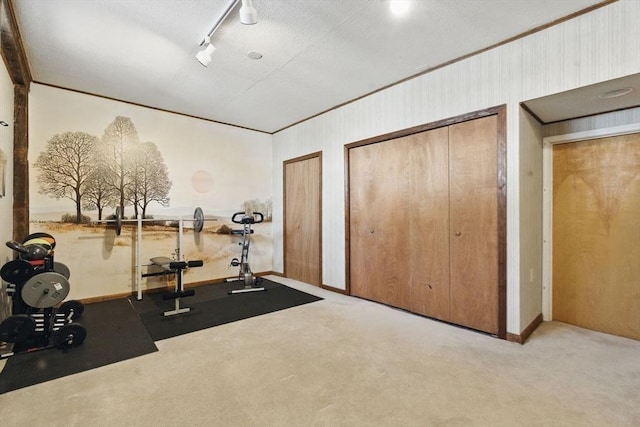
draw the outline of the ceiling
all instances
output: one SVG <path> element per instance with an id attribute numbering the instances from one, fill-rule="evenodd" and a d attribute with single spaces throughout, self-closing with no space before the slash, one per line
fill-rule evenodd
<path id="1" fill-rule="evenodd" d="M 216 47 L 211 64 L 206 69 L 194 59 L 201 41 L 232 0 L 14 0 L 13 4 L 33 79 L 37 82 L 255 130 L 272 133 L 412 76 L 494 45 L 598 4 L 600 0 L 407 0 L 411 8 L 408 15 L 399 18 L 390 12 L 389 0 L 252 0 L 259 15 L 257 25 L 241 25 L 238 17 L 239 3 L 213 34 L 212 42 Z M 248 52 L 259 52 L 263 57 L 258 60 L 249 58 Z"/>

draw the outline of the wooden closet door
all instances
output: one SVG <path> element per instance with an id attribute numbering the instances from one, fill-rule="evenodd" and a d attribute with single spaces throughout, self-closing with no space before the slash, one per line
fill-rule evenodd
<path id="1" fill-rule="evenodd" d="M 640 133 L 594 140 L 563 144 L 553 147 L 553 238 L 552 283 L 553 319 L 599 331 L 640 340 Z"/>
<path id="2" fill-rule="evenodd" d="M 349 153 L 350 223 L 350 281 L 352 294 L 433 317 L 446 318 L 448 314 L 448 200 L 447 129 L 443 128 L 351 149 Z"/>
<path id="3" fill-rule="evenodd" d="M 444 320 L 449 319 L 449 198 L 448 129 L 444 127 L 415 135 L 412 149 L 408 152 L 411 160 L 411 207 L 409 211 L 409 230 L 407 241 L 410 249 L 408 273 L 410 301 L 409 310 L 413 312 Z"/>
<path id="4" fill-rule="evenodd" d="M 321 232 L 321 167 L 322 169 L 321 154 L 317 154 L 284 162 L 284 273 L 286 277 L 318 286 L 322 285 Z"/>
<path id="5" fill-rule="evenodd" d="M 350 288 L 353 295 L 398 307 L 408 307 L 409 297 L 407 286 L 407 262 L 409 251 L 406 242 L 408 218 L 409 186 L 406 171 L 408 160 L 405 150 L 409 147 L 406 141 L 392 140 L 351 149 L 349 154 L 350 210 Z"/>
<path id="6" fill-rule="evenodd" d="M 498 296 L 498 215 L 497 162 L 497 116 L 494 115 L 449 126 L 450 180 L 450 280 L 451 309 L 450 318 L 453 323 L 494 334 L 498 333 L 499 319 Z"/>

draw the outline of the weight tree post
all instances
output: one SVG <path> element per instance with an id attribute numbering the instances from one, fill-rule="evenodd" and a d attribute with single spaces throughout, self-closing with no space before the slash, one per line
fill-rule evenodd
<path id="1" fill-rule="evenodd" d="M 142 276 L 141 253 L 142 231 L 142 219 L 141 214 L 137 214 L 137 230 L 136 253 L 136 259 L 137 269 L 136 273 L 137 289 L 137 300 L 142 300 Z"/>

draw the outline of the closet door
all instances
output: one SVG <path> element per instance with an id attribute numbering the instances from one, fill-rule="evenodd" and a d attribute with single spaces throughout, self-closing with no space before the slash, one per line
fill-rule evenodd
<path id="1" fill-rule="evenodd" d="M 409 251 L 406 243 L 410 192 L 407 171 L 408 156 L 406 152 L 410 147 L 409 140 L 402 138 L 359 147 L 350 150 L 349 158 L 350 206 L 350 287 L 353 295 L 398 307 L 408 307 L 409 297 L 407 286 L 407 262 Z"/>
<path id="2" fill-rule="evenodd" d="M 286 277 L 294 279 L 321 287 L 322 281 L 321 236 L 321 205 L 321 172 L 322 168 L 321 153 L 311 155 L 284 162 L 284 273 Z"/>
<path id="3" fill-rule="evenodd" d="M 350 281 L 352 294 L 433 317 L 446 318 L 448 314 L 448 195 L 447 128 L 441 128 L 383 142 L 353 148 L 349 151 L 350 225 Z"/>
<path id="4" fill-rule="evenodd" d="M 449 319 L 449 210 L 448 129 L 444 127 L 416 135 L 413 150 L 409 152 L 411 165 L 411 207 L 409 211 L 409 231 L 407 239 L 410 250 L 409 256 L 408 279 L 410 302 L 408 309 L 413 312 L 445 320 Z"/>
<path id="5" fill-rule="evenodd" d="M 499 314 L 498 304 L 498 215 L 497 162 L 497 116 L 494 115 L 449 126 L 450 202 L 450 257 L 450 284 L 451 306 L 450 320 L 454 323 L 497 335 Z"/>

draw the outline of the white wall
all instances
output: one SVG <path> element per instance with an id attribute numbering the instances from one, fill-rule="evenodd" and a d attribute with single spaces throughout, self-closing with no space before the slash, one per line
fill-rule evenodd
<path id="1" fill-rule="evenodd" d="M 520 287 L 512 291 L 520 293 L 513 300 L 520 300 L 520 324 L 523 328 L 530 324 L 541 312 L 542 300 L 542 224 L 543 183 L 542 125 L 524 110 L 520 108 L 520 189 L 519 193 L 520 199 Z"/>
<path id="2" fill-rule="evenodd" d="M 594 116 L 587 117 L 563 121 L 543 126 L 543 137 L 555 136 L 567 134 L 594 130 L 640 123 L 640 107 L 601 114 Z"/>
<path id="3" fill-rule="evenodd" d="M 14 98 L 14 93 L 13 84 L 3 61 L 0 61 L 0 119 L 10 125 L 8 127 L 0 126 L 0 148 L 2 155 L 6 156 L 6 164 L 4 165 L 5 193 L 4 197 L 0 197 L 0 266 L 12 259 L 13 255 L 12 250 L 5 245 L 5 242 L 12 239 L 13 231 L 13 118 L 14 110 L 13 106 Z M 9 315 L 9 301 L 4 291 L 6 284 L 3 280 L 0 289 L 0 321 Z"/>
<path id="4" fill-rule="evenodd" d="M 534 210 L 542 207 L 520 203 L 521 164 L 528 162 L 520 157 L 530 155 L 530 149 L 521 150 L 519 102 L 640 72 L 640 0 L 622 0 L 571 20 L 384 90 L 278 133 L 274 135 L 274 271 L 283 272 L 282 175 L 282 161 L 316 151 L 323 151 L 323 284 L 345 290 L 345 244 L 344 145 L 358 140 L 503 104 L 507 104 L 507 332 L 520 334 L 532 309 L 523 300 L 529 293 L 521 291 L 521 277 L 528 277 L 528 270 L 523 275 L 521 253 L 532 253 L 539 249 L 537 239 L 521 238 L 521 222 L 531 215 L 522 213 L 521 209 Z M 521 303 L 527 307 L 524 314 Z"/>

